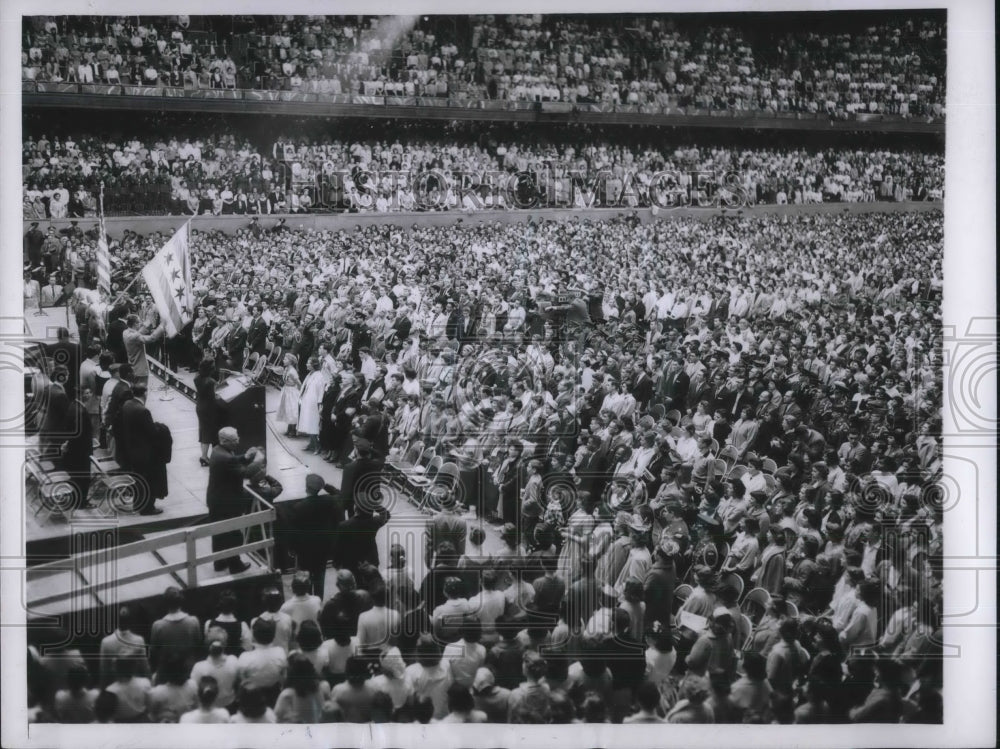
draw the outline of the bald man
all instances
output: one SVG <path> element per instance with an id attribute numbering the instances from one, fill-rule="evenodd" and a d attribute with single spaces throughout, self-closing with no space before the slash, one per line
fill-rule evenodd
<path id="1" fill-rule="evenodd" d="M 264 460 L 264 451 L 254 447 L 242 454 L 238 453 L 239 437 L 237 430 L 231 427 L 225 427 L 219 431 L 219 445 L 214 448 L 209 463 L 209 477 L 206 498 L 210 522 L 239 517 L 251 508 L 251 498 L 244 488 L 244 481 Z M 242 542 L 242 532 L 238 530 L 212 536 L 212 551 L 216 552 L 240 546 Z M 216 571 L 228 569 L 231 574 L 237 574 L 246 570 L 250 566 L 239 558 L 239 554 L 214 562 Z"/>

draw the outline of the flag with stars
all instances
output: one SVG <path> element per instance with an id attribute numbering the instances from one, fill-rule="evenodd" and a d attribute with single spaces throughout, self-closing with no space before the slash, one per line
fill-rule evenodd
<path id="1" fill-rule="evenodd" d="M 192 291 L 189 250 L 189 230 L 190 220 L 183 225 L 143 269 L 142 273 L 161 318 L 164 322 L 168 337 L 177 336 L 193 316 L 194 303 Z"/>

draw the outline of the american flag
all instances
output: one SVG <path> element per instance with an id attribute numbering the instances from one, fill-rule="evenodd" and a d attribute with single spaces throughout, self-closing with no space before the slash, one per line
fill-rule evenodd
<path id="1" fill-rule="evenodd" d="M 97 267 L 97 288 L 103 300 L 110 300 L 111 294 L 111 268 L 110 255 L 105 228 L 103 206 L 103 182 L 100 193 L 99 214 L 99 235 L 96 259 Z"/>
<path id="2" fill-rule="evenodd" d="M 161 318 L 165 323 L 167 335 L 171 337 L 176 336 L 193 317 L 194 303 L 190 272 L 189 245 L 189 232 L 190 220 L 183 225 L 143 269 L 142 273 Z"/>

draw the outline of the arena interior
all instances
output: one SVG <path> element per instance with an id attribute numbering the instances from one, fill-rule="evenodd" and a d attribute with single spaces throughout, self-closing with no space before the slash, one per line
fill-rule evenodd
<path id="1" fill-rule="evenodd" d="M 26 467 L 30 721 L 42 723 L 941 723 L 942 711 L 941 319 L 944 187 L 945 13 L 831 13 L 370 17 L 298 16 L 25 17 L 22 52 L 24 275 L 29 459 Z"/>

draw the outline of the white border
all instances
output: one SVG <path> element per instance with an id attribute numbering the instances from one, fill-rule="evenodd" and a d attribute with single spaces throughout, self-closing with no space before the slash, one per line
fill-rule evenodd
<path id="1" fill-rule="evenodd" d="M 965 561 L 964 566 L 981 568 L 977 572 L 945 570 L 945 613 L 976 609 L 963 626 L 946 629 L 946 643 L 961 647 L 961 657 L 945 661 L 945 724 L 941 726 L 673 726 L 669 727 L 572 725 L 564 726 L 351 726 L 159 726 L 154 730 L 48 725 L 32 725 L 30 738 L 25 732 L 22 528 L 16 526 L 21 514 L 20 450 L 10 448 L 0 433 L 0 593 L 2 597 L 2 747 L 103 746 L 142 747 L 333 746 L 420 746 L 461 747 L 532 746 L 807 746 L 816 748 L 850 746 L 994 746 L 996 733 L 996 609 L 996 453 L 992 450 L 968 450 L 970 435 L 946 440 L 946 454 L 975 459 L 979 482 L 960 477 L 961 501 L 946 517 L 946 555 L 967 557 L 978 547 L 978 560 Z M 437 0 L 371 0 L 332 4 L 297 0 L 279 5 L 285 13 L 386 14 L 500 12 L 675 12 L 948 8 L 948 96 L 947 100 L 944 323 L 964 335 L 972 319 L 984 319 L 985 351 L 993 356 L 977 391 L 982 400 L 978 412 L 996 423 L 995 274 L 995 61 L 993 5 L 985 0 L 951 0 L 947 2 L 851 2 L 680 0 L 668 4 L 646 0 L 612 4 L 514 0 L 492 4 Z M 205 13 L 206 4 L 184 0 L 169 4 L 115 0 L 104 2 L 3 0 L 0 9 L 0 220 L 2 231 L 0 337 L 19 334 L 22 298 L 19 287 L 22 226 L 20 190 L 20 14 L 115 14 Z M 20 372 L 11 368 L 8 353 L 0 353 L 0 390 L 4 417 L 17 407 L 22 387 Z M 274 1 L 217 2 L 211 4 L 212 13 L 268 14 L 276 8 Z M 946 392 L 945 431 L 955 433 L 956 425 Z"/>

